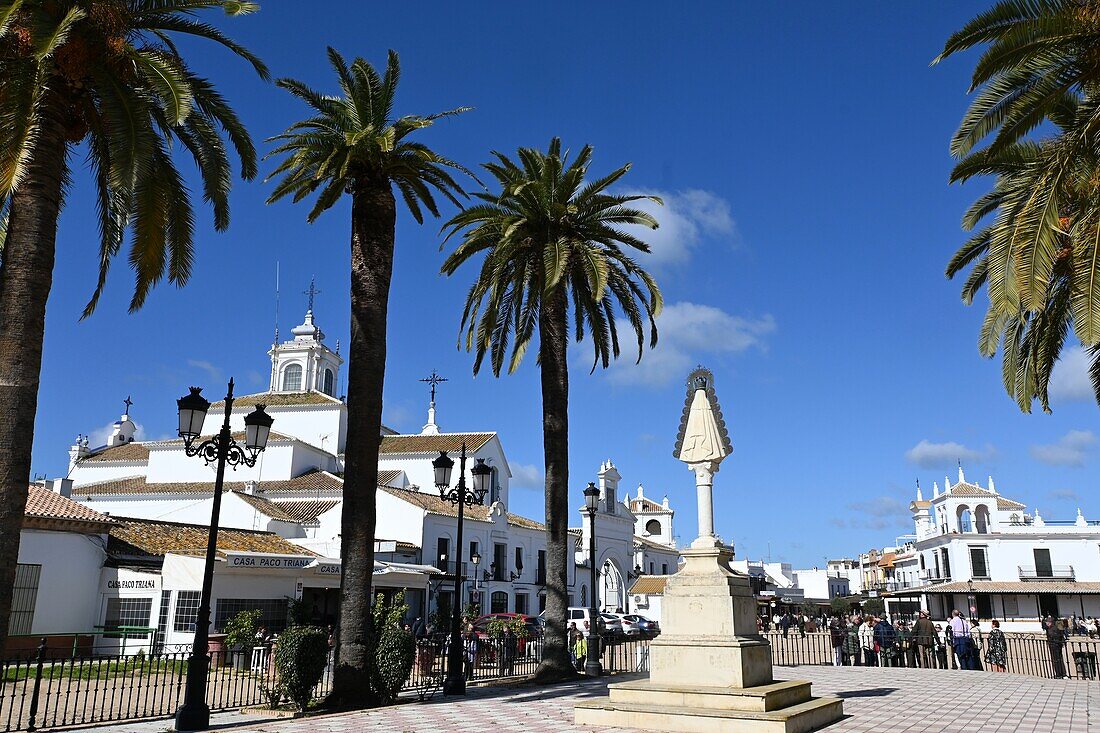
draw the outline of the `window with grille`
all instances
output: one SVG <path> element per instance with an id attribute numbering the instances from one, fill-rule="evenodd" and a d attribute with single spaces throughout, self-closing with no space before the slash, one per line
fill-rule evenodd
<path id="1" fill-rule="evenodd" d="M 972 577 L 982 579 L 989 578 L 987 556 L 985 547 L 979 547 L 971 546 L 969 550 L 972 572 Z"/>
<path id="2" fill-rule="evenodd" d="M 282 391 L 301 391 L 302 387 L 302 377 L 303 373 L 302 366 L 298 364 L 291 364 L 285 368 L 283 374 L 282 387 Z"/>
<path id="3" fill-rule="evenodd" d="M 223 632 L 227 622 L 242 611 L 260 610 L 261 614 L 258 625 L 265 626 L 269 632 L 277 633 L 283 631 L 286 626 L 288 607 L 288 601 L 286 597 L 275 599 L 218 599 L 216 603 L 214 627 L 216 632 Z"/>
<path id="4" fill-rule="evenodd" d="M 1002 595 L 1003 613 L 1006 618 L 1019 617 L 1019 609 L 1018 596 L 1014 595 Z"/>
<path id="5" fill-rule="evenodd" d="M 324 374 L 323 389 L 324 393 L 330 396 L 334 396 L 334 372 L 330 369 L 326 369 Z"/>
<path id="6" fill-rule="evenodd" d="M 21 564 L 16 565 L 16 571 L 11 610 L 9 620 L 8 633 L 12 635 L 31 633 L 41 570 L 41 564 Z"/>
<path id="7" fill-rule="evenodd" d="M 175 632 L 193 632 L 197 621 L 201 595 L 200 591 L 178 591 L 173 626 Z"/>
<path id="8" fill-rule="evenodd" d="M 152 606 L 152 598 L 134 598 L 122 597 L 120 598 L 108 598 L 104 623 L 105 630 L 117 629 L 121 627 L 148 627 L 151 618 Z M 104 634 L 104 638 L 144 638 L 145 634 Z"/>

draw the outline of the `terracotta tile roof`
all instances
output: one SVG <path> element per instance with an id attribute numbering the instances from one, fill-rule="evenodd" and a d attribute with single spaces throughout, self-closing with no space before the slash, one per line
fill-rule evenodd
<path id="1" fill-rule="evenodd" d="M 462 433 L 431 435 L 403 435 L 383 436 L 379 450 L 379 454 L 434 453 L 440 451 L 459 451 L 464 441 L 468 452 L 477 451 L 492 439 L 496 434 L 488 431 L 488 433 Z"/>
<path id="2" fill-rule="evenodd" d="M 378 485 L 389 485 L 401 475 L 402 471 L 398 470 L 378 470 Z"/>
<path id="3" fill-rule="evenodd" d="M 974 591 L 980 592 L 1034 594 L 1041 593 L 1081 594 L 1100 594 L 1100 582 L 1044 581 L 974 581 Z M 962 582 L 954 582 L 915 589 L 926 593 L 968 593 L 968 583 Z"/>
<path id="4" fill-rule="evenodd" d="M 183 553 L 204 552 L 207 542 L 208 526 L 141 519 L 116 517 L 117 526 L 111 527 L 108 542 L 108 554 L 114 558 L 127 557 L 160 557 L 170 552 Z M 313 555 L 317 554 L 269 532 L 222 528 L 218 532 L 218 551 L 235 551 L 298 555 Z"/>
<path id="5" fill-rule="evenodd" d="M 643 575 L 636 580 L 629 590 L 629 594 L 634 595 L 654 594 L 659 595 L 664 593 L 667 581 L 670 576 L 664 575 Z"/>
<path id="6" fill-rule="evenodd" d="M 880 567 L 893 567 L 895 562 L 896 557 L 896 553 L 884 553 L 878 561 L 877 565 Z"/>
<path id="7" fill-rule="evenodd" d="M 544 530 L 547 528 L 544 524 L 532 519 L 508 512 L 507 515 L 507 520 L 510 525 L 537 530 Z"/>
<path id="8" fill-rule="evenodd" d="M 268 407 L 278 407 L 302 405 L 343 405 L 340 400 L 315 390 L 290 393 L 268 392 L 239 396 L 234 398 L 234 408 L 253 407 L 262 403 Z M 211 410 L 219 408 L 224 409 L 224 400 L 220 400 L 211 405 Z"/>
<path id="9" fill-rule="evenodd" d="M 30 485 L 25 510 L 25 517 L 33 519 L 67 520 L 71 521 L 107 524 L 113 523 L 111 518 L 88 507 L 41 486 Z"/>
<path id="10" fill-rule="evenodd" d="M 671 513 L 671 510 L 665 507 L 661 504 L 646 497 L 634 497 L 629 500 L 629 506 L 632 511 L 659 512 L 667 512 Z"/>
<path id="11" fill-rule="evenodd" d="M 1000 510 L 1022 510 L 1026 508 L 1026 505 L 1003 497 L 998 497 L 997 504 L 997 508 Z"/>
<path id="12" fill-rule="evenodd" d="M 977 485 L 966 482 L 956 484 L 950 489 L 950 494 L 954 496 L 982 498 L 995 496 L 993 493 Z"/>
<path id="13" fill-rule="evenodd" d="M 911 510 L 915 508 L 920 509 L 925 509 L 931 506 L 931 502 L 926 500 L 922 500 L 920 501 L 915 501 L 911 502 L 910 507 Z"/>
<path id="14" fill-rule="evenodd" d="M 384 486 L 379 486 L 381 490 L 394 497 L 420 507 L 430 513 L 444 516 L 457 517 L 457 507 L 442 499 L 436 494 L 430 494 L 411 489 L 401 489 Z M 467 506 L 464 512 L 465 520 L 482 521 L 488 521 L 488 506 Z"/>
<path id="15" fill-rule="evenodd" d="M 210 493 L 213 488 L 213 482 L 194 482 L 148 483 L 143 475 L 73 487 L 73 494 L 85 496 L 98 495 L 123 495 L 179 493 Z M 263 493 L 320 492 L 339 492 L 344 484 L 341 479 L 325 471 L 313 470 L 295 478 L 286 480 L 260 481 L 257 489 Z M 226 491 L 244 491 L 245 481 L 228 481 L 224 487 Z"/>
<path id="16" fill-rule="evenodd" d="M 262 497 L 241 492 L 235 492 L 236 496 L 259 511 L 276 520 L 296 523 L 311 522 L 340 503 L 338 499 L 320 500 L 288 501 L 276 502 Z"/>
<path id="17" fill-rule="evenodd" d="M 146 444 L 133 442 L 127 444 L 103 449 L 83 459 L 83 461 L 91 461 L 95 462 L 104 461 L 144 461 L 148 460 L 149 454 L 149 449 Z"/>

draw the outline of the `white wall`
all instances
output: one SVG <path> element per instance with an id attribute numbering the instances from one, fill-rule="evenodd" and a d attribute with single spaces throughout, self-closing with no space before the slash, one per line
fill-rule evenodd
<path id="1" fill-rule="evenodd" d="M 97 617 L 98 608 L 100 572 L 105 556 L 103 536 L 68 532 L 25 529 L 20 532 L 19 563 L 41 564 L 41 570 L 31 633 L 38 634 L 91 631 L 93 626 L 101 621 Z"/>

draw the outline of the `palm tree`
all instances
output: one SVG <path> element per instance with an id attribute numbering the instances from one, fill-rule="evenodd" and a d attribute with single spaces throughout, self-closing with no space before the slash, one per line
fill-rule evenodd
<path id="1" fill-rule="evenodd" d="M 626 253 L 630 250 L 649 252 L 648 244 L 621 229 L 624 224 L 657 228 L 656 219 L 630 205 L 643 198 L 660 203 L 655 197 L 618 195 L 606 192 L 630 170 L 629 164 L 596 181 L 585 183 L 592 151 L 587 145 L 572 162 L 556 137 L 546 153 L 535 149 L 519 148 L 518 162 L 494 152 L 495 161 L 482 165 L 500 184 L 499 194 L 476 193 L 480 202 L 455 215 L 445 226 L 448 238 L 460 233 L 462 241 L 443 264 L 442 271 L 450 276 L 464 263 L 484 252 L 479 273 L 467 297 L 462 319 L 465 348 L 475 352 L 473 371 L 477 374 L 487 354 L 494 375 L 499 376 L 507 357 L 509 372 L 516 371 L 537 330 L 542 390 L 545 467 L 545 509 L 547 529 L 547 639 L 538 676 L 545 680 L 573 675 L 566 644 L 567 568 L 570 559 L 568 449 L 568 386 L 567 353 L 572 309 L 573 336 L 579 343 L 590 333 L 594 351 L 593 369 L 620 355 L 615 306 L 622 310 L 637 338 L 638 360 L 642 357 L 648 325 L 650 347 L 657 343 L 655 317 L 662 308 L 662 296 L 653 278 Z"/>
<path id="2" fill-rule="evenodd" d="M 357 57 L 349 67 L 342 56 L 330 47 L 327 55 L 339 81 L 341 96 L 322 95 L 297 80 L 281 79 L 276 83 L 310 106 L 313 116 L 297 123 L 272 140 L 280 143 L 268 156 L 284 156 L 270 178 L 281 177 L 268 201 L 274 202 L 288 196 L 297 202 L 318 193 L 307 219 L 312 223 L 346 194 L 351 194 L 351 341 L 348 384 L 348 418 L 343 496 L 341 547 L 342 562 L 341 603 L 336 672 L 331 701 L 341 705 L 364 704 L 372 699 L 370 617 L 376 511 L 377 472 L 386 353 L 387 309 L 393 262 L 397 188 L 415 221 L 423 223 L 423 209 L 438 218 L 433 190 L 458 206 L 458 197 L 465 194 L 448 169 L 466 170 L 410 138 L 413 132 L 430 126 L 438 119 L 468 111 L 464 107 L 428 116 L 411 115 L 393 119 L 392 110 L 400 72 L 398 54 L 390 50 L 386 72 L 381 78 L 369 62 Z"/>
<path id="3" fill-rule="evenodd" d="M 951 182 L 964 182 L 975 176 L 995 176 L 994 188 L 975 202 L 962 221 L 968 231 L 987 218 L 993 221 L 973 234 L 947 265 L 948 278 L 973 265 L 962 295 L 968 305 L 984 286 L 990 302 L 979 340 L 980 352 L 992 358 L 1001 347 L 1004 386 L 1023 411 L 1029 412 L 1035 398 L 1049 412 L 1048 389 L 1051 373 L 1071 329 L 1091 354 L 1093 383 L 1100 401 L 1100 169 L 1098 164 L 1100 116 L 1100 3 L 1093 0 L 1004 0 L 951 37 L 936 62 L 977 45 L 989 44 L 975 67 L 971 91 L 979 90 L 953 139 L 950 151 L 961 159 L 952 174 Z M 1037 140 L 1026 139 L 1043 122 L 1054 131 Z M 975 147 L 992 135 L 986 148 Z"/>
<path id="4" fill-rule="evenodd" d="M 240 120 L 210 81 L 192 72 L 172 37 L 189 36 L 212 40 L 250 62 L 262 78 L 267 70 L 255 56 L 194 15 L 199 11 L 220 8 L 233 17 L 256 11 L 256 4 L 231 0 L 10 0 L 0 3 L 0 213 L 8 217 L 0 232 L 0 355 L 0 498 L 0 649 L 6 634 L 22 518 L 27 496 L 46 304 L 52 281 L 57 223 L 69 177 L 69 153 L 84 143 L 99 208 L 99 278 L 83 317 L 94 311 L 111 264 L 130 231 L 129 260 L 137 276 L 130 311 L 140 309 L 151 287 L 164 278 L 181 287 L 192 272 L 193 214 L 190 195 L 170 150 L 177 143 L 192 155 L 203 180 L 203 198 L 211 205 L 217 230 L 228 228 L 231 169 L 222 133 L 235 149 L 245 180 L 256 174 L 256 152 Z"/>

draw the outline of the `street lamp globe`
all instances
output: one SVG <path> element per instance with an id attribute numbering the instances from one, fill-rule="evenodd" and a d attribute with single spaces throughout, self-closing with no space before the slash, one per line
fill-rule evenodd
<path id="1" fill-rule="evenodd" d="M 475 466 L 470 470 L 473 478 L 473 490 L 478 502 L 481 503 L 484 497 L 488 493 L 491 477 L 492 469 L 485 463 L 484 459 L 480 458 L 476 460 Z"/>
<path id="2" fill-rule="evenodd" d="M 258 404 L 255 410 L 244 418 L 245 428 L 245 443 L 248 450 L 254 453 L 262 452 L 266 447 L 273 422 L 273 418 L 265 412 L 265 405 Z"/>
<path id="3" fill-rule="evenodd" d="M 185 439 L 192 439 L 198 437 L 201 433 L 203 424 L 207 413 L 210 407 L 210 402 L 201 395 L 202 387 L 189 387 L 189 394 L 177 400 L 179 419 L 179 436 Z"/>
<path id="4" fill-rule="evenodd" d="M 598 508 L 599 490 L 592 481 L 583 491 L 586 507 L 589 514 L 594 514 Z"/>
<path id="5" fill-rule="evenodd" d="M 481 558 L 480 554 L 475 551 L 471 556 L 471 561 L 475 568 L 480 564 Z"/>
<path id="6" fill-rule="evenodd" d="M 441 492 L 450 487 L 451 474 L 454 464 L 453 459 L 449 458 L 446 451 L 440 451 L 440 456 L 432 461 L 435 477 L 435 485 Z"/>

